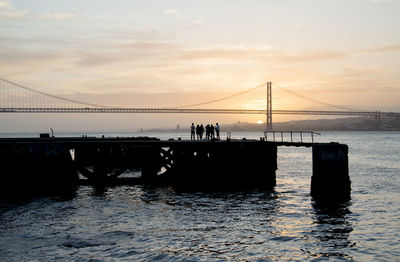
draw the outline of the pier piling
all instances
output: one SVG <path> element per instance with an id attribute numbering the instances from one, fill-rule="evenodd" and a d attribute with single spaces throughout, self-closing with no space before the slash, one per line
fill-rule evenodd
<path id="1" fill-rule="evenodd" d="M 311 182 L 311 194 L 313 198 L 318 199 L 331 201 L 342 200 L 350 200 L 351 184 L 348 168 L 348 146 L 343 144 L 333 143 L 328 144 L 315 144 L 312 146 L 313 172 Z"/>

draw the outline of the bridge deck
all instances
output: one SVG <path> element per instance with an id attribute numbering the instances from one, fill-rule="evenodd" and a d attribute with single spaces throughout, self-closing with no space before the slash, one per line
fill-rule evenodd
<path id="1" fill-rule="evenodd" d="M 194 114 L 267 114 L 267 110 L 262 109 L 258 110 L 250 109 L 208 109 L 186 108 L 120 108 L 114 107 L 110 108 L 88 107 L 83 108 L 75 107 L 77 108 L 61 107 L 0 107 L 0 113 L 153 113 Z M 333 111 L 325 110 L 272 110 L 271 113 L 275 115 L 318 115 L 341 116 L 361 116 L 372 117 L 383 116 L 400 117 L 400 112 L 363 111 L 349 111 L 337 110 Z"/>

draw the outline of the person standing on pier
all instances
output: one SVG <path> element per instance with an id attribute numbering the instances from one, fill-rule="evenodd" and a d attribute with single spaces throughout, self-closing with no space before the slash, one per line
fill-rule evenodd
<path id="1" fill-rule="evenodd" d="M 195 128 L 194 123 L 192 123 L 191 128 L 191 140 L 195 140 Z"/>
<path id="2" fill-rule="evenodd" d="M 210 138 L 213 139 L 215 138 L 215 129 L 213 125 L 211 123 L 210 128 Z"/>
<path id="3" fill-rule="evenodd" d="M 199 129 L 200 131 L 200 140 L 202 140 L 204 132 L 205 131 L 204 128 L 203 124 L 201 124 Z"/>
<path id="4" fill-rule="evenodd" d="M 195 127 L 196 136 L 197 140 L 200 140 L 200 127 L 197 123 L 196 129 Z"/>
<path id="5" fill-rule="evenodd" d="M 216 136 L 219 141 L 220 139 L 220 127 L 218 123 L 216 123 L 216 127 L 215 128 L 216 132 Z"/>
<path id="6" fill-rule="evenodd" d="M 210 127 L 208 123 L 205 128 L 206 135 L 206 139 L 209 140 L 210 138 Z"/>

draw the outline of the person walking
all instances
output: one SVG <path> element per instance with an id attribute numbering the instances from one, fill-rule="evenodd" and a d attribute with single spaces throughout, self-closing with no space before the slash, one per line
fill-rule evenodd
<path id="1" fill-rule="evenodd" d="M 216 132 L 216 136 L 219 141 L 220 139 L 220 127 L 218 123 L 216 123 L 216 127 L 215 128 Z"/>
<path id="2" fill-rule="evenodd" d="M 194 123 L 192 123 L 191 128 L 191 140 L 195 140 L 195 128 Z"/>

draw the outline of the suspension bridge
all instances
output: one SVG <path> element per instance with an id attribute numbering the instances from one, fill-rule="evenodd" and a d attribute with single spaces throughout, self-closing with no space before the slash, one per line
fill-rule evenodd
<path id="1" fill-rule="evenodd" d="M 183 105 L 131 106 L 117 106 L 103 105 L 74 99 L 45 92 L 10 81 L 6 79 L 0 78 L 0 113 L 162 113 L 185 114 L 257 114 L 266 116 L 266 130 L 272 130 L 272 115 L 317 116 L 346 116 L 375 117 L 377 127 L 379 127 L 381 117 L 395 117 L 399 123 L 400 116 L 400 112 L 367 111 L 357 110 L 328 103 L 311 98 L 282 87 L 276 87 L 274 90 L 274 100 L 272 100 L 272 82 L 267 82 L 247 90 L 230 95 L 215 99 L 192 104 Z"/>

